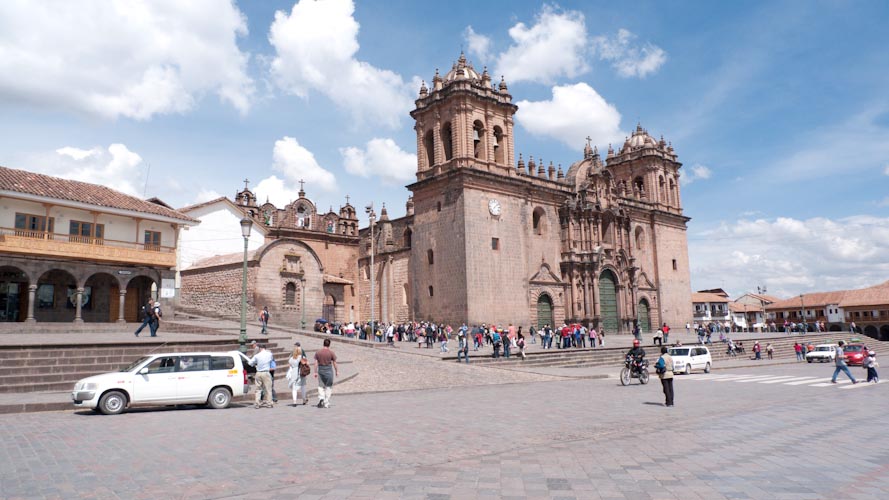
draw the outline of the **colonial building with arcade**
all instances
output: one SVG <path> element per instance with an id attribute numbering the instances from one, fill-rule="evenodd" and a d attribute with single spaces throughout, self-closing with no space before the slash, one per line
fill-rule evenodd
<path id="1" fill-rule="evenodd" d="M 160 301 L 166 308 L 173 305 L 178 233 L 184 228 L 197 224 L 197 220 L 174 210 L 157 199 L 143 200 L 99 185 L 63 179 L 16 169 L 0 167 L 0 322 L 133 322 L 139 319 L 140 306 L 149 300 Z"/>

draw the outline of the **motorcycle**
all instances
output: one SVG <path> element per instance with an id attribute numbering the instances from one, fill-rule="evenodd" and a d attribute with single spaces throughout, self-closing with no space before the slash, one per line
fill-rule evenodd
<path id="1" fill-rule="evenodd" d="M 628 356 L 625 360 L 625 366 L 620 373 L 620 380 L 622 385 L 625 386 L 629 385 L 631 378 L 637 378 L 643 385 L 648 383 L 650 378 L 648 368 L 649 364 L 648 361 L 644 360 L 637 362 Z"/>

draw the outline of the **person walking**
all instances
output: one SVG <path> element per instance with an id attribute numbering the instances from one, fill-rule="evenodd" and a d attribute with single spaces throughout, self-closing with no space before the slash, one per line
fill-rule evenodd
<path id="1" fill-rule="evenodd" d="M 670 327 L 665 323 L 663 323 L 662 328 L 661 328 L 663 332 L 663 343 L 668 345 L 669 343 L 669 339 Z"/>
<path id="2" fill-rule="evenodd" d="M 517 339 L 516 341 L 520 356 L 523 361 L 526 357 L 525 352 L 525 339 L 523 334 L 519 331 L 517 335 Z M 467 361 L 468 363 L 468 358 Z"/>
<path id="3" fill-rule="evenodd" d="M 596 342 L 597 334 L 596 329 L 592 326 L 590 326 L 590 328 L 588 332 L 589 334 L 589 341 L 591 349 L 596 347 Z"/>
<path id="4" fill-rule="evenodd" d="M 605 338 L 605 334 L 606 334 L 604 326 L 602 326 L 599 331 L 598 333 L 599 339 L 599 343 L 600 347 L 605 347 L 605 343 L 604 342 Z M 664 342 L 666 343 L 667 339 L 665 334 Z"/>
<path id="5" fill-rule="evenodd" d="M 766 350 L 768 359 L 771 360 L 773 359 L 773 345 L 772 347 L 771 343 L 767 343 Z"/>
<path id="6" fill-rule="evenodd" d="M 152 321 L 153 313 L 153 304 L 151 299 L 149 299 L 146 304 L 142 306 L 141 312 L 143 319 L 142 323 L 139 328 L 135 332 L 134 334 L 137 338 L 141 332 L 146 326 L 150 326 Z"/>
<path id="7" fill-rule="evenodd" d="M 323 348 L 315 353 L 314 357 L 315 361 L 315 376 L 318 380 L 318 395 L 319 399 L 318 408 L 329 408 L 332 394 L 332 387 L 334 383 L 334 377 L 338 375 L 337 358 L 335 354 L 330 348 L 330 339 L 326 338 L 323 342 Z"/>
<path id="8" fill-rule="evenodd" d="M 671 356 L 669 355 L 667 347 L 662 346 L 660 351 L 661 355 L 655 365 L 656 372 L 661 380 L 663 392 L 665 396 L 665 407 L 674 407 L 673 376 L 673 361 Z"/>
<path id="9" fill-rule="evenodd" d="M 267 328 L 270 316 L 267 306 L 264 306 L 262 311 L 261 311 L 259 316 L 259 320 L 261 324 L 261 334 L 267 335 L 268 333 Z"/>
<path id="10" fill-rule="evenodd" d="M 839 340 L 837 350 L 836 348 L 835 370 L 831 380 L 831 383 L 837 384 L 837 377 L 841 371 L 849 377 L 853 384 L 859 383 L 851 373 L 846 364 L 843 347 L 845 346 L 845 341 Z"/>
<path id="11" fill-rule="evenodd" d="M 470 339 L 468 335 L 464 334 L 460 334 L 458 337 L 459 341 L 458 345 L 457 360 L 458 364 L 460 362 L 461 356 L 465 358 L 465 361 L 468 365 L 469 361 L 469 354 L 468 356 Z"/>
<path id="12" fill-rule="evenodd" d="M 274 361 L 272 353 L 266 349 L 264 345 L 254 341 L 252 345 L 255 353 L 253 357 L 248 359 L 248 365 L 256 367 L 255 380 L 258 386 L 256 392 L 254 408 L 259 408 L 266 407 L 270 408 L 274 407 L 272 400 L 271 377 L 269 372 L 271 367 L 271 363 Z"/>
<path id="13" fill-rule="evenodd" d="M 151 333 L 150 337 L 156 337 L 159 327 L 160 319 L 163 314 L 161 308 L 160 302 L 156 301 L 151 309 L 151 321 L 149 324 L 150 331 Z"/>
<path id="14" fill-rule="evenodd" d="M 875 358 L 876 355 L 874 351 L 870 350 L 867 353 L 867 357 L 865 361 L 865 365 L 867 369 L 868 378 L 867 379 L 868 382 L 879 383 L 879 378 L 878 373 L 876 369 L 878 365 Z"/>
<path id="15" fill-rule="evenodd" d="M 542 349 L 550 349 L 552 342 L 552 332 L 549 324 L 546 324 L 543 329 L 544 333 L 544 339 L 542 343 Z"/>
<path id="16" fill-rule="evenodd" d="M 797 361 L 800 362 L 804 360 L 803 357 L 803 347 L 799 342 L 795 342 L 793 346 Z"/>
<path id="17" fill-rule="evenodd" d="M 297 405 L 302 395 L 302 404 L 306 405 L 308 401 L 307 392 L 307 375 L 311 373 L 311 369 L 309 365 L 304 351 L 301 347 L 300 342 L 296 342 L 291 356 L 288 361 L 290 367 L 287 374 L 287 380 L 292 392 L 293 407 Z M 303 372 L 308 369 L 308 374 Z"/>
<path id="18" fill-rule="evenodd" d="M 755 341 L 753 348 L 754 356 L 754 360 L 761 360 L 761 347 L 758 341 Z"/>

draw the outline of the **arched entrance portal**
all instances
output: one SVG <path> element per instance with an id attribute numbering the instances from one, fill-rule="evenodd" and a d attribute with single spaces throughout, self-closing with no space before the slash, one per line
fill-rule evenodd
<path id="1" fill-rule="evenodd" d="M 70 272 L 60 269 L 54 269 L 44 273 L 38 280 L 36 293 L 35 314 L 36 322 L 71 322 L 75 319 L 76 311 L 76 297 L 77 283 L 74 277 Z M 81 299 L 86 301 L 86 296 Z"/>
<path id="2" fill-rule="evenodd" d="M 864 334 L 869 337 L 876 339 L 880 338 L 879 337 L 878 331 L 876 327 L 872 325 L 869 325 L 864 328 Z"/>
<path id="3" fill-rule="evenodd" d="M 617 279 L 610 270 L 606 270 L 601 273 L 599 280 L 599 294 L 601 309 L 600 323 L 607 332 L 612 334 L 617 333 L 619 324 L 617 302 Z"/>
<path id="4" fill-rule="evenodd" d="M 332 295 L 326 295 L 323 305 L 322 316 L 330 322 L 335 323 L 339 320 L 336 316 L 336 298 Z"/>
<path id="5" fill-rule="evenodd" d="M 27 318 L 28 296 L 28 279 L 26 274 L 20 269 L 10 266 L 0 266 L 0 322 L 18 322 L 23 321 Z"/>
<path id="6" fill-rule="evenodd" d="M 879 340 L 884 341 L 889 341 L 889 325 L 883 325 L 880 329 L 880 333 Z"/>
<path id="7" fill-rule="evenodd" d="M 637 318 L 639 326 L 642 332 L 652 332 L 650 313 L 650 307 L 648 301 L 645 299 L 641 299 L 637 307 Z"/>
<path id="8" fill-rule="evenodd" d="M 127 284 L 124 308 L 124 317 L 126 322 L 135 322 L 143 320 L 140 316 L 141 307 L 150 299 L 156 300 L 156 297 L 152 295 L 152 289 L 156 287 L 154 280 L 146 276 L 137 276 Z"/>
<path id="9" fill-rule="evenodd" d="M 89 277 L 85 283 L 84 299 L 83 308 L 82 315 L 84 322 L 114 322 L 118 320 L 119 306 L 119 282 L 115 277 L 107 273 L 98 273 Z"/>
<path id="10" fill-rule="evenodd" d="M 537 304 L 537 327 L 542 328 L 547 324 L 554 328 L 553 309 L 553 303 L 551 298 L 546 294 L 542 294 L 538 297 Z"/>
<path id="11" fill-rule="evenodd" d="M 832 332 L 836 332 L 843 331 L 843 329 L 841 326 L 841 325 L 836 324 L 832 324 L 831 326 L 830 324 L 829 331 Z"/>

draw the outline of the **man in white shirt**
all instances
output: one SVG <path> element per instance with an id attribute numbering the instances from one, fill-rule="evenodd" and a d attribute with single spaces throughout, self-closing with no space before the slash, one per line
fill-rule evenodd
<path id="1" fill-rule="evenodd" d="M 272 381 L 270 373 L 271 365 L 274 359 L 272 353 L 265 348 L 265 345 L 253 341 L 253 347 L 255 353 L 253 357 L 248 360 L 248 364 L 257 368 L 255 378 L 257 385 L 254 408 L 266 407 L 270 408 L 274 407 L 272 400 Z"/>

